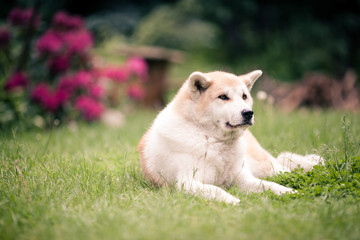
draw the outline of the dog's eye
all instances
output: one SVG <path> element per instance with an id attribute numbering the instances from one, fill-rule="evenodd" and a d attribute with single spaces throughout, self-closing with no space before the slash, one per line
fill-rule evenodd
<path id="1" fill-rule="evenodd" d="M 218 98 L 225 101 L 229 100 L 229 97 L 227 95 L 223 94 L 219 96 L 218 97 Z"/>
<path id="2" fill-rule="evenodd" d="M 245 94 L 243 94 L 242 97 L 243 100 L 246 100 L 247 99 L 247 95 Z"/>

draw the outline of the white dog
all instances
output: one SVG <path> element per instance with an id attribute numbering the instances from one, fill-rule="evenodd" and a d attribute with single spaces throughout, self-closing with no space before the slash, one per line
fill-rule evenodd
<path id="1" fill-rule="evenodd" d="M 252 109 L 253 102 L 249 92 L 257 78 L 263 73 L 259 70 L 238 76 L 223 72 L 212 72 L 208 73 L 194 72 L 183 85 L 173 100 L 165 109 L 160 112 L 151 127 L 139 142 L 139 147 L 141 168 L 145 178 L 158 185 L 173 185 L 178 189 L 203 197 L 234 204 L 239 203 L 239 199 L 229 194 L 218 186 L 228 187 L 234 185 L 247 192 L 260 192 L 269 189 L 278 194 L 293 192 L 293 189 L 285 187 L 275 183 L 259 179 L 259 177 L 269 176 L 281 172 L 290 171 L 299 166 L 308 170 L 321 161 L 320 157 L 316 155 L 302 156 L 290 153 L 283 153 L 276 159 L 263 149 L 248 129 L 254 122 L 254 115 Z"/>

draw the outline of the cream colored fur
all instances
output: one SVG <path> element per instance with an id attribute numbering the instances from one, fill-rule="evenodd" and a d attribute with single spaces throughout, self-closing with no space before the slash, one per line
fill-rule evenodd
<path id="1" fill-rule="evenodd" d="M 250 91 L 255 81 L 262 73 L 259 69 L 250 73 L 239 76 L 223 72 L 214 72 L 206 73 L 196 72 L 192 73 L 174 98 L 165 109 L 160 112 L 151 127 L 139 142 L 139 147 L 141 168 L 145 178 L 159 185 L 173 185 L 178 189 L 202 197 L 234 204 L 239 203 L 239 199 L 229 194 L 220 187 L 227 187 L 234 184 L 247 193 L 260 192 L 269 189 L 278 194 L 293 192 L 293 189 L 285 187 L 275 183 L 259 179 L 261 177 L 269 176 L 285 171 L 290 171 L 299 166 L 309 170 L 322 159 L 316 155 L 301 156 L 291 153 L 282 153 L 276 159 L 262 147 L 248 129 L 255 121 L 251 114 L 253 102 L 250 95 Z"/>

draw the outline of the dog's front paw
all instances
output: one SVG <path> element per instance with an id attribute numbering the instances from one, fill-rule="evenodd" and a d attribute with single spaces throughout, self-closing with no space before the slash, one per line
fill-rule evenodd
<path id="1" fill-rule="evenodd" d="M 279 195 L 290 193 L 288 194 L 297 193 L 297 191 L 291 188 L 286 187 L 279 185 L 270 189 L 276 194 Z"/>
<path id="2" fill-rule="evenodd" d="M 236 205 L 240 203 L 240 200 L 238 198 L 231 196 L 227 196 L 223 201 L 228 204 L 231 204 Z"/>

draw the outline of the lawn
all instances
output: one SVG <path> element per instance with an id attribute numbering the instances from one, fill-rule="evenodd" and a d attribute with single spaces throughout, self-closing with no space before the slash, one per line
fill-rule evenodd
<path id="1" fill-rule="evenodd" d="M 128 114 L 124 128 L 112 129 L 100 124 L 80 124 L 76 127 L 62 126 L 45 131 L 35 130 L 20 133 L 17 129 L 0 133 L 0 239 L 150 239 L 360 239 L 360 168 L 359 159 L 360 114 L 320 110 L 316 111 L 301 110 L 288 114 L 283 113 L 272 107 L 257 102 L 255 108 L 256 123 L 251 129 L 263 146 L 275 155 L 286 150 L 303 154 L 315 152 L 327 159 L 325 166 L 315 168 L 312 172 L 305 174 L 300 170 L 290 174 L 283 174 L 271 179 L 298 189 L 299 195 L 276 196 L 270 192 L 247 195 L 238 191 L 235 187 L 227 190 L 241 199 L 241 203 L 236 206 L 202 199 L 170 189 L 152 187 L 143 180 L 140 170 L 138 153 L 136 147 L 138 141 L 156 115 L 156 111 L 140 110 Z"/>

